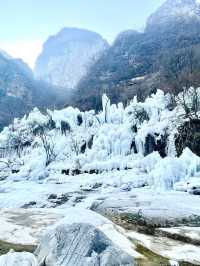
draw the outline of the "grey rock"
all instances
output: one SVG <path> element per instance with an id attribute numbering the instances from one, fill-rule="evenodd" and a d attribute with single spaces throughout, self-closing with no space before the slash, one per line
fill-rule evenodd
<path id="1" fill-rule="evenodd" d="M 40 244 L 36 251 L 37 258 L 38 256 L 39 265 L 52 266 L 109 266 L 121 266 L 125 265 L 129 266 L 134 265 L 134 259 L 123 251 L 117 247 L 107 238 L 103 232 L 91 225 L 82 223 L 84 224 L 75 224 L 69 225 L 61 224 L 47 232 L 42 238 Z"/>

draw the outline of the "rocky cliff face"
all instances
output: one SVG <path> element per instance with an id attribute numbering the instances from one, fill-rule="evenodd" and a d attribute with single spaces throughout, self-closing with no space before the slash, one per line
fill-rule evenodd
<path id="1" fill-rule="evenodd" d="M 88 70 L 93 63 L 95 63 L 104 50 L 108 48 L 108 44 L 99 34 L 86 30 L 79 29 L 73 28 L 65 28 L 56 35 L 49 38 L 43 46 L 43 50 L 41 54 L 38 58 L 36 63 L 35 72 L 36 77 L 57 86 L 69 88 L 74 88 L 83 76 L 85 76 Z"/>

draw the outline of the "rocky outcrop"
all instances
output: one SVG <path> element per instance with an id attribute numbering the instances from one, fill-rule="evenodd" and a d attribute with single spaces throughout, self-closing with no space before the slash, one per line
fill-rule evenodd
<path id="1" fill-rule="evenodd" d="M 62 224 L 47 232 L 42 238 L 39 246 L 36 252 L 36 256 L 38 257 L 39 265 L 52 266 L 75 266 L 104 266 L 108 265 L 112 266 L 135 265 L 132 257 L 125 253 L 114 245 L 102 232 L 93 226 L 88 224 L 76 224 L 68 225 Z"/>

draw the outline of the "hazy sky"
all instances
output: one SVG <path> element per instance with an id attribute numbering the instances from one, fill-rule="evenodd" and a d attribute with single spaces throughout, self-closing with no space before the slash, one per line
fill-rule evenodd
<path id="1" fill-rule="evenodd" d="M 20 57 L 32 67 L 37 56 L 41 50 L 42 44 L 48 37 L 50 35 L 57 33 L 61 28 L 70 26 L 89 29 L 99 33 L 110 42 L 114 39 L 119 32 L 128 29 L 140 29 L 144 28 L 146 18 L 160 5 L 165 1 L 163 0 L 0 0 L 0 7 L 1 11 L 0 22 L 0 47 L 15 57 Z"/>

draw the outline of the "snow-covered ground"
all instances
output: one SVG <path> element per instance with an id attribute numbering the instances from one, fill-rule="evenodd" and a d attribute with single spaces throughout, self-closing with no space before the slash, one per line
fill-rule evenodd
<path id="1" fill-rule="evenodd" d="M 95 204 L 105 209 L 118 209 L 124 212 L 138 213 L 139 210 L 142 210 L 143 215 L 156 218 L 160 220 L 175 219 L 180 219 L 185 217 L 189 217 L 193 215 L 199 215 L 200 211 L 200 197 L 187 193 L 175 191 L 157 191 L 149 187 L 139 188 L 127 188 L 131 191 L 127 191 L 125 186 L 119 187 L 117 185 L 109 186 L 103 186 L 96 189 L 91 188 L 97 184 L 102 175 L 95 175 L 95 177 L 91 178 L 89 183 L 86 175 L 84 183 L 84 176 L 74 177 L 63 183 L 38 183 L 34 181 L 25 181 L 15 182 L 11 181 L 7 182 L 3 181 L 0 184 L 1 191 L 0 196 L 0 208 L 18 208 L 22 207 L 29 208 L 54 208 L 65 209 L 75 206 L 85 208 L 91 208 Z"/>
<path id="2" fill-rule="evenodd" d="M 187 148 L 183 152 L 180 157 L 176 157 L 175 136 L 178 128 L 184 121 L 182 105 L 178 105 L 174 109 L 170 108 L 170 96 L 159 91 L 141 103 L 135 98 L 125 107 L 121 103 L 112 106 L 106 95 L 103 96 L 103 106 L 102 111 L 98 113 L 94 111 L 82 112 L 71 107 L 61 110 L 48 111 L 43 115 L 38 109 L 34 109 L 29 115 L 21 119 L 15 119 L 14 123 L 0 132 L 0 208 L 31 208 L 36 212 L 37 208 L 53 210 L 52 208 L 70 216 L 74 207 L 84 210 L 92 209 L 106 216 L 119 215 L 123 214 L 134 215 L 140 214 L 152 226 L 159 227 L 169 225 L 174 227 L 183 224 L 189 226 L 199 226 L 200 198 L 193 193 L 194 189 L 197 195 L 200 188 L 200 158 Z M 160 254 L 170 259 L 185 260 L 179 250 L 171 249 L 168 254 L 164 247 Z M 200 258 L 195 253 L 200 251 L 196 246 L 189 244 L 184 246 L 184 253 L 192 248 L 192 253 L 187 253 L 194 257 L 194 262 L 200 262 Z M 137 241 L 140 236 L 133 232 L 129 235 Z M 8 218 L 2 209 L 3 221 Z M 0 240 L 4 230 L 3 226 L 0 231 Z M 156 246 L 152 251 L 159 252 Z M 177 255 L 170 256 L 170 252 Z M 158 241 L 163 241 L 161 236 Z M 90 217 L 86 218 L 90 223 Z M 6 235 L 12 235 L 8 231 Z M 146 246 L 146 240 L 142 243 Z M 78 212 L 78 216 L 83 215 Z"/>

